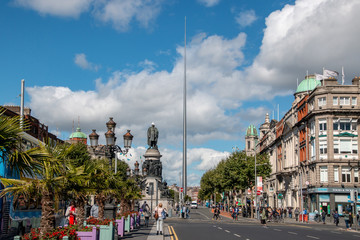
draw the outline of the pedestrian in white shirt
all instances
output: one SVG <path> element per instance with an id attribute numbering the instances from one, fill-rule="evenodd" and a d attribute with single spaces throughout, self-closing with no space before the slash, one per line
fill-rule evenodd
<path id="1" fill-rule="evenodd" d="M 163 235 L 163 222 L 166 217 L 166 208 L 164 208 L 162 207 L 162 203 L 158 203 L 160 204 L 155 208 L 155 214 L 154 214 L 156 222 L 157 231 L 157 235 L 159 235 L 159 231 L 160 231 L 160 235 Z"/>

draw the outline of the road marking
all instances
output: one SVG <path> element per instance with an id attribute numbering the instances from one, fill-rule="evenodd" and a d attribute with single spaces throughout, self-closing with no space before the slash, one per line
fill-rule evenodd
<path id="1" fill-rule="evenodd" d="M 331 231 L 331 233 L 340 234 L 342 233 L 339 232 Z"/>
<path id="2" fill-rule="evenodd" d="M 230 231 L 229 230 L 225 230 L 225 232 L 230 233 Z"/>
<path id="3" fill-rule="evenodd" d="M 235 234 L 233 235 L 240 238 L 241 236 L 237 234 Z"/>
<path id="4" fill-rule="evenodd" d="M 208 219 L 211 219 L 209 217 L 204 214 L 200 212 L 197 212 L 201 215 L 204 216 Z"/>
<path id="5" fill-rule="evenodd" d="M 215 225 L 212 227 L 217 227 Z"/>
<path id="6" fill-rule="evenodd" d="M 320 238 L 308 235 L 306 237 L 312 238 L 315 239 L 320 239 Z"/>
<path id="7" fill-rule="evenodd" d="M 222 230 L 221 226 L 220 228 L 219 226 L 218 229 Z"/>
<path id="8" fill-rule="evenodd" d="M 279 231 L 283 231 L 279 229 L 274 229 L 272 230 Z"/>
<path id="9" fill-rule="evenodd" d="M 174 240 L 173 234 L 171 230 L 171 227 L 169 225 L 168 227 L 171 238 L 171 240 Z"/>
<path id="10" fill-rule="evenodd" d="M 297 233 L 293 232 L 289 232 L 287 233 L 297 235 Z"/>
<path id="11" fill-rule="evenodd" d="M 175 240 L 178 240 L 177 234 L 176 233 L 172 225 L 171 227 L 172 231 L 174 236 L 175 236 Z"/>

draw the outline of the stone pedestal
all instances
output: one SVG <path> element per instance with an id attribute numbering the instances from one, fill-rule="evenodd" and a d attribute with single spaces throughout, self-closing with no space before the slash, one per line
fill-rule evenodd
<path id="1" fill-rule="evenodd" d="M 152 211 L 152 213 L 157 205 L 162 202 L 163 207 L 169 210 L 171 207 L 171 199 L 168 198 L 169 194 L 166 183 L 162 182 L 162 164 L 160 160 L 162 156 L 158 150 L 153 148 L 150 148 L 144 153 L 145 161 L 142 166 L 143 172 L 146 168 L 147 174 L 144 185 L 145 187 L 142 192 L 144 196 L 141 201 L 139 201 L 141 207 L 145 201 L 149 206 Z M 151 195 L 146 193 L 146 188 L 152 186 L 153 186 L 152 203 L 151 202 Z"/>

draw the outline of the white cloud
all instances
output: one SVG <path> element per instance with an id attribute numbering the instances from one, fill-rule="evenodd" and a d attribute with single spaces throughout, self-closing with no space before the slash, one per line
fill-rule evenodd
<path id="1" fill-rule="evenodd" d="M 159 13 L 160 13 L 163 0 L 60 0 L 13 0 L 16 6 L 28 8 L 38 12 L 42 15 L 50 15 L 60 17 L 65 17 L 78 18 L 83 13 L 88 12 L 94 16 L 95 18 L 104 23 L 110 23 L 116 29 L 120 31 L 127 31 L 131 23 L 135 21 L 145 28 L 148 28 L 150 23 L 155 20 Z"/>
<path id="2" fill-rule="evenodd" d="M 236 22 L 242 27 L 250 26 L 253 22 L 257 20 L 257 17 L 254 10 L 247 10 L 239 13 L 235 18 Z"/>
<path id="3" fill-rule="evenodd" d="M 100 66 L 95 64 L 88 61 L 85 54 L 83 53 L 79 53 L 81 54 L 75 54 L 75 56 L 74 60 L 75 64 L 82 68 L 82 69 L 86 69 L 91 70 L 98 71 L 98 70 Z"/>
<path id="4" fill-rule="evenodd" d="M 198 2 L 206 6 L 207 7 L 212 7 L 216 5 L 221 1 L 219 0 L 198 0 Z"/>
<path id="5" fill-rule="evenodd" d="M 19 6 L 32 9 L 42 14 L 47 15 L 52 15 L 62 17 L 73 17 L 77 18 L 82 13 L 88 11 L 93 0 L 60 0 L 62 1 L 56 0 L 14 0 L 14 3 Z"/>
<path id="6" fill-rule="evenodd" d="M 161 9 L 161 5 L 164 0 L 109 0 L 107 1 L 97 1 L 95 5 L 95 11 L 94 11 L 96 18 L 103 22 L 112 24 L 114 28 L 120 31 L 126 31 L 128 28 L 131 21 L 136 20 L 142 26 L 146 28 L 148 27 L 150 22 L 154 20 L 158 15 Z"/>

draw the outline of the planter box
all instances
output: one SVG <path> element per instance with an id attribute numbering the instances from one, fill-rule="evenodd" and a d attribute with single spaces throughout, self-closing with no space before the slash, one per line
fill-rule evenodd
<path id="1" fill-rule="evenodd" d="M 131 222 L 130 229 L 133 230 L 134 230 L 136 222 L 135 221 L 135 217 L 133 213 L 131 216 Z"/>
<path id="2" fill-rule="evenodd" d="M 111 223 L 108 225 L 102 225 L 98 226 L 100 227 L 100 236 L 99 240 L 113 240 L 114 238 L 114 229 L 113 222 L 109 222 Z"/>
<path id="3" fill-rule="evenodd" d="M 126 232 L 130 232 L 131 217 L 130 215 L 126 218 L 125 219 L 125 230 Z"/>
<path id="4" fill-rule="evenodd" d="M 96 227 L 93 227 L 92 231 L 90 232 L 77 231 L 76 233 L 77 235 L 80 239 L 81 240 L 98 240 L 99 238 L 99 232 L 98 232 Z M 69 239 L 68 236 L 64 236 L 63 239 L 63 240 L 67 240 Z"/>
<path id="5" fill-rule="evenodd" d="M 125 220 L 123 216 L 121 219 L 116 219 L 115 221 L 117 225 L 117 229 L 118 235 L 119 236 L 123 237 L 124 236 L 125 228 Z"/>

